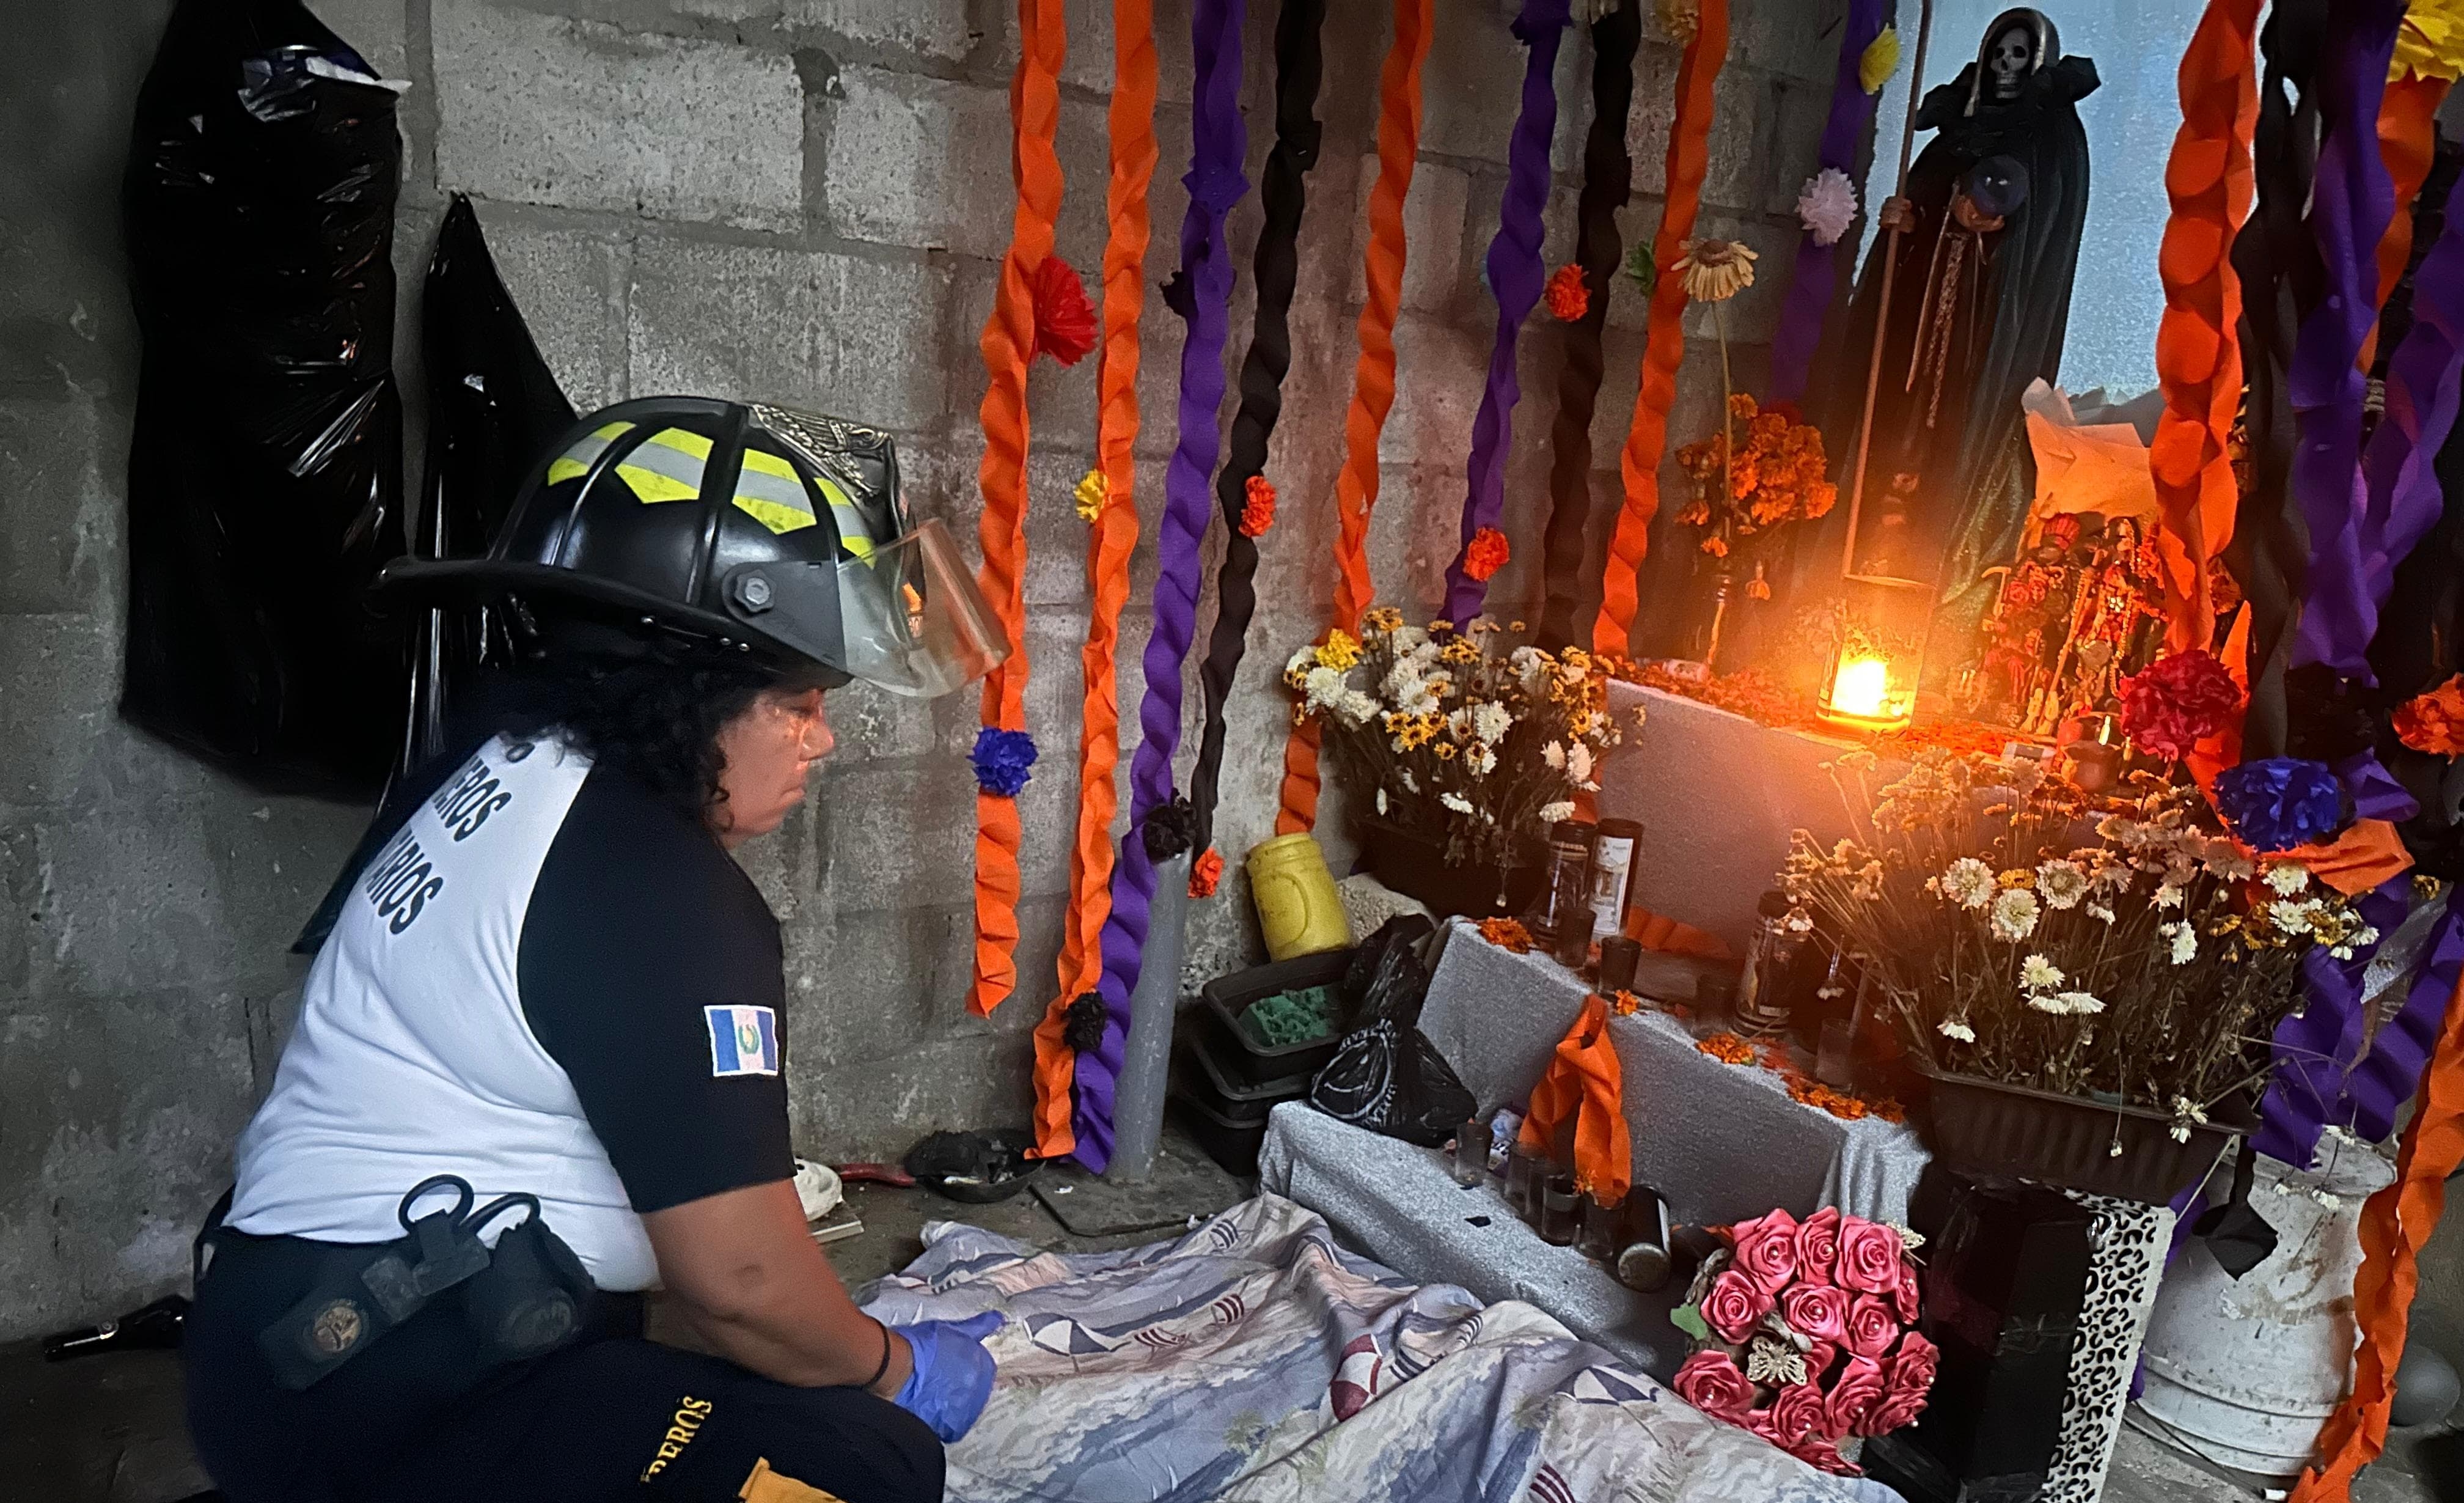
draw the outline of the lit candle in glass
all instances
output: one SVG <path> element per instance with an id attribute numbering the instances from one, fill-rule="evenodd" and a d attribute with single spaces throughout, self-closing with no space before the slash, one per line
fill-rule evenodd
<path id="1" fill-rule="evenodd" d="M 1912 723 L 1931 596 L 1925 586 L 1906 581 L 1853 578 L 1844 581 L 1830 665 L 1817 704 L 1818 719 L 1834 727 L 1871 733 L 1898 730 Z"/>

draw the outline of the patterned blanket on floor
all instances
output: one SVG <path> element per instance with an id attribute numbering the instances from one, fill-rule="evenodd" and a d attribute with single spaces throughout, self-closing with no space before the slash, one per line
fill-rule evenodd
<path id="1" fill-rule="evenodd" d="M 979 1425 L 948 1454 L 952 1503 L 1897 1503 L 1897 1493 L 1868 1481 L 1826 1477 L 1744 1431 L 1716 1423 L 1532 1307 L 1514 1301 L 1485 1307 L 1454 1285 L 1417 1285 L 1339 1249 L 1321 1218 L 1278 1195 L 1240 1204 L 1178 1239 L 1111 1253 L 1054 1255 L 958 1223 L 929 1225 L 923 1256 L 869 1290 L 865 1309 L 892 1323 L 1001 1311 L 1008 1321 L 990 1342 L 1001 1375 Z"/>

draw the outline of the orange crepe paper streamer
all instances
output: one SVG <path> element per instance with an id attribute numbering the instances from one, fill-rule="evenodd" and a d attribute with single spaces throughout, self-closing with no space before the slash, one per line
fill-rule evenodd
<path id="1" fill-rule="evenodd" d="M 1150 0 L 1113 0 L 1115 76 L 1109 116 L 1111 145 L 1107 244 L 1104 254 L 1097 461 L 1109 486 L 1107 503 L 1089 528 L 1087 566 L 1092 603 L 1082 652 L 1080 797 L 1056 995 L 1035 1031 L 1035 1157 L 1059 1158 L 1075 1151 L 1071 1116 L 1075 1055 L 1064 1039 L 1067 1006 L 1078 995 L 1096 988 L 1101 973 L 1100 935 L 1108 918 L 1113 851 L 1110 829 L 1117 807 L 1118 706 L 1115 666 L 1119 616 L 1130 592 L 1130 562 L 1137 539 L 1134 443 L 1141 421 L 1137 390 L 1145 258 L 1150 236 L 1148 192 L 1158 153 L 1153 127 L 1158 78 Z"/>
<path id="2" fill-rule="evenodd" d="M 2208 647 L 2213 628 L 2207 565 L 2230 542 L 2239 495 L 2226 445 L 2244 389 L 2237 324 L 2243 300 L 2228 250 L 2252 209 L 2254 193 L 2253 136 L 2257 111 L 2255 38 L 2260 0 L 2210 0 L 2179 68 L 2178 85 L 2184 115 L 2167 167 L 2166 183 L 2172 209 L 2161 244 L 2158 269 L 2167 303 L 2160 320 L 2155 353 L 2164 405 L 2151 444 L 2150 471 L 2160 505 L 2160 558 L 2165 578 L 2168 652 Z"/>
<path id="3" fill-rule="evenodd" d="M 2358 1336 L 2353 1388 L 2323 1428 L 2316 1450 L 2322 1463 L 2304 1471 L 2291 1503 L 2348 1503 L 2353 1478 L 2384 1449 L 2398 1363 L 2406 1341 L 2409 1311 L 2419 1281 L 2418 1257 L 2442 1214 L 2448 1177 L 2464 1164 L 2464 984 L 2448 1006 L 2441 1034 L 2425 1074 L 2417 1114 L 2404 1134 L 2396 1181 L 2366 1201 L 2358 1231 L 2364 1258 L 2354 1285 L 2353 1307 Z"/>
<path id="4" fill-rule="evenodd" d="M 1683 278 L 1670 271 L 1693 232 L 1707 167 L 1707 140 L 1713 114 L 1715 82 L 1725 61 L 1728 38 L 1728 0 L 1699 0 L 1697 28 L 1684 48 L 1676 84 L 1676 106 L 1666 154 L 1664 209 L 1650 253 L 1659 271 L 1652 289 L 1638 398 L 1620 459 L 1624 495 L 1603 575 L 1603 601 L 1592 633 L 1595 652 L 1624 657 L 1638 605 L 1638 572 L 1649 547 L 1649 530 L 1660 505 L 1658 471 L 1665 449 L 1668 418 L 1684 352 L 1683 319 L 1688 302 Z"/>
<path id="5" fill-rule="evenodd" d="M 2436 137 L 2434 117 L 2447 95 L 2452 79 L 2423 77 L 2409 68 L 2387 84 L 2377 127 L 2382 158 L 2394 184 L 2394 212 L 2377 249 L 2377 305 L 2382 309 L 2407 265 L 2412 246 L 2412 207 L 2433 160 Z M 2359 367 L 2367 372 L 2374 362 L 2378 330 L 2375 323 L 2362 349 Z"/>
<path id="6" fill-rule="evenodd" d="M 1568 1034 L 1559 1042 L 1548 1069 L 1531 1093 L 1530 1108 L 1520 1129 L 1520 1143 L 1551 1154 L 1562 1132 L 1572 1124 L 1573 1174 L 1578 1187 L 1608 1205 L 1622 1202 L 1631 1183 L 1631 1135 L 1622 1112 L 1621 1067 L 1608 1034 L 1609 1009 L 1604 998 L 1591 993 Z M 1705 0 L 1706 7 L 1722 0 Z"/>
<path id="7" fill-rule="evenodd" d="M 1733 953 L 1717 936 L 1686 923 L 1654 913 L 1638 905 L 1628 905 L 1622 927 L 1623 933 L 1650 951 L 1714 960 L 1733 960 Z"/>
<path id="8" fill-rule="evenodd" d="M 1434 0 L 1394 0 L 1394 38 L 1381 71 L 1377 173 L 1369 201 L 1370 236 L 1364 258 L 1367 297 L 1357 326 L 1358 350 L 1353 392 L 1346 422 L 1347 456 L 1336 484 L 1338 533 L 1335 547 L 1336 580 L 1331 628 L 1353 632 L 1373 598 L 1366 550 L 1369 520 L 1379 490 L 1378 439 L 1394 399 L 1396 361 L 1393 337 L 1405 261 L 1403 206 L 1415 169 L 1422 115 L 1420 71 L 1430 46 Z M 1306 833 L 1314 828 L 1319 796 L 1318 726 L 1313 718 L 1298 718 L 1287 740 L 1276 833 Z"/>
<path id="9" fill-rule="evenodd" d="M 2346 896 L 2358 896 L 2412 869 L 2415 863 L 2391 822 L 2376 819 L 2357 819 L 2329 843 L 2295 847 L 2282 854 L 2308 869 L 2315 877 Z"/>
<path id="10" fill-rule="evenodd" d="M 1026 403 L 1027 366 L 1036 347 L 1033 276 L 1051 252 L 1064 180 L 1053 146 L 1058 120 L 1057 76 L 1067 54 L 1063 0 L 1018 0 L 1022 53 L 1012 82 L 1013 172 L 1017 192 L 1012 232 L 995 303 L 979 342 L 989 382 L 979 413 L 987 447 L 979 471 L 984 505 L 979 527 L 983 562 L 978 581 L 1001 622 L 1012 652 L 984 681 L 981 715 L 984 726 L 1024 730 L 1023 697 L 1029 671 L 1023 630 L 1024 518 L 1029 431 Z M 1015 989 L 1021 830 L 1015 800 L 979 790 L 977 796 L 975 970 L 967 1006 L 977 1015 L 987 1014 Z"/>

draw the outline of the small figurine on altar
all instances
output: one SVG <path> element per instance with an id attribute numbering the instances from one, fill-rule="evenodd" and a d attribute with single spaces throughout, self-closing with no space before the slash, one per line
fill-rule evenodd
<path id="1" fill-rule="evenodd" d="M 2057 660 L 2047 695 L 2032 705 L 2023 728 L 2037 736 L 2049 735 L 2067 716 L 2117 708 L 2119 682 L 2145 665 L 2161 643 L 2164 613 L 2161 569 L 2156 551 L 2138 519 L 2124 515 L 2106 521 L 2073 608 L 2067 638 Z"/>
<path id="2" fill-rule="evenodd" d="M 2081 525 L 2079 516 L 2064 513 L 2046 519 L 2021 563 L 1988 572 L 2002 576 L 1994 608 L 1983 626 L 1987 648 L 1962 686 L 1957 698 L 1963 713 L 1999 724 L 2019 724 L 2050 675 L 2056 652 L 2067 635 L 2085 555 L 2079 544 Z"/>

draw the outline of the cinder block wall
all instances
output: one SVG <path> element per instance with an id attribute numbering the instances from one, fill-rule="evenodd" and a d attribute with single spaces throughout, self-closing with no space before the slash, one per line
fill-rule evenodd
<path id="1" fill-rule="evenodd" d="M 138 345 L 121 277 L 117 195 L 132 103 L 169 0 L 48 8 L 43 63 L 0 81 L 0 1340 L 111 1311 L 180 1281 L 192 1226 L 227 1180 L 229 1143 L 271 1078 L 300 972 L 283 947 L 363 824 L 364 810 L 258 795 L 132 733 L 114 717 L 125 590 L 121 520 Z M 981 368 L 977 351 L 1010 219 L 1005 87 L 1016 51 L 1014 11 L 996 0 L 311 0 L 384 73 L 411 80 L 398 256 L 416 468 L 417 280 L 448 192 L 472 193 L 510 285 L 577 405 L 681 390 L 806 405 L 895 429 L 916 504 L 974 531 Z M 1050 994 L 1067 875 L 1086 586 L 1069 489 L 1092 461 L 1094 361 L 1067 372 L 1039 362 L 1031 385 L 1029 723 L 1046 758 L 1023 796 L 1023 990 L 989 1022 L 969 1017 L 972 695 L 923 707 L 852 690 L 833 699 L 842 743 L 808 809 L 747 856 L 788 929 L 798 1142 L 814 1155 L 892 1155 L 928 1128 L 1023 1120 L 1031 1025 Z M 1207 976 L 1256 952 L 1239 855 L 1271 829 L 1287 702 L 1274 676 L 1289 647 L 1317 629 L 1331 592 L 1329 507 L 1353 357 L 1363 216 L 1388 6 L 1335 0 L 1326 30 L 1325 148 L 1309 185 L 1285 411 L 1268 467 L 1285 505 L 1265 546 L 1253 647 L 1233 705 L 1218 840 L 1236 875 L 1194 916 L 1189 975 Z M 1477 271 L 1494 224 L 1523 62 L 1503 0 L 1441 0 L 1413 196 L 1398 386 L 1371 550 L 1382 595 L 1428 610 L 1454 545 L 1465 459 L 1495 316 Z M 1703 229 L 1757 246 L 1764 281 L 1732 305 L 1740 378 L 1754 380 L 1788 273 L 1795 188 L 1811 168 L 1836 49 L 1841 0 L 1737 0 Z M 1100 264 L 1110 6 L 1072 0 L 1059 152 L 1069 178 L 1059 249 L 1089 276 Z M 1544 315 L 1526 328 L 1507 525 L 1526 552 L 1495 583 L 1501 614 L 1533 601 L 1559 335 Z M 1188 0 L 1160 0 L 1161 99 L 1150 284 L 1170 275 L 1189 149 Z M 1629 242 L 1655 229 L 1677 49 L 1648 24 L 1630 130 L 1639 193 L 1621 218 Z M 1152 296 L 1143 352 L 1140 509 L 1152 528 L 1172 447 L 1180 327 Z M 1624 282 L 1614 295 L 1593 492 L 1605 515 L 1640 353 L 1641 293 Z M 1569 258 L 1591 58 L 1579 35 L 1563 53 L 1548 259 Z M 1247 27 L 1252 179 L 1271 144 L 1271 5 L 1259 0 Z M 1707 323 L 1695 328 L 1672 438 L 1697 437 L 1716 416 L 1718 365 Z M 1151 547 L 1119 654 L 1127 735 L 1134 740 Z M 1234 363 L 1246 348 L 1255 198 L 1235 213 Z M 1350 854 L 1339 801 L 1329 801 L 1325 834 L 1338 864 Z"/>

